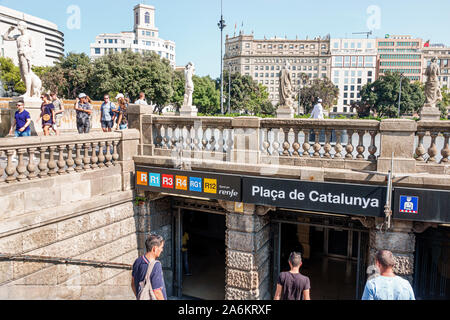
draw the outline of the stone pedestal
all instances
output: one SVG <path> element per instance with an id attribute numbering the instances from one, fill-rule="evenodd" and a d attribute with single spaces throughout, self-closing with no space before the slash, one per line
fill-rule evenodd
<path id="1" fill-rule="evenodd" d="M 425 105 L 420 113 L 421 120 L 440 120 L 440 117 L 441 113 L 439 109 L 434 106 Z"/>
<path id="2" fill-rule="evenodd" d="M 180 110 L 180 117 L 195 117 L 198 115 L 198 111 L 197 107 L 193 106 L 182 106 Z"/>
<path id="3" fill-rule="evenodd" d="M 268 215 L 262 216 L 257 215 L 255 206 L 243 204 L 243 213 L 228 212 L 226 218 L 226 224 L 227 228 L 226 235 L 226 285 L 225 300 L 267 300 L 271 299 L 270 290 L 270 230 L 269 224 L 270 220 Z"/>
<path id="4" fill-rule="evenodd" d="M 32 98 L 14 97 L 10 103 L 9 101 L 9 107 L 11 119 L 11 124 L 15 114 L 17 110 L 17 106 L 16 106 L 18 102 L 23 102 L 26 110 L 29 112 L 32 120 L 30 127 L 32 136 L 39 136 L 43 135 L 42 123 L 36 121 L 40 118 L 42 101 L 38 98 Z"/>
<path id="5" fill-rule="evenodd" d="M 280 106 L 277 110 L 277 118 L 282 119 L 293 119 L 295 114 L 295 109 L 289 106 Z"/>

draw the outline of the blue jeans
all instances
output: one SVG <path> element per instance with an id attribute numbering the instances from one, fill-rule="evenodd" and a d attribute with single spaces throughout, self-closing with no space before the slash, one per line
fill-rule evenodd
<path id="1" fill-rule="evenodd" d="M 184 272 L 185 274 L 189 274 L 190 273 L 188 259 L 188 251 L 184 251 L 182 252 L 183 264 Z"/>
<path id="2" fill-rule="evenodd" d="M 16 138 L 21 137 L 30 137 L 31 135 L 31 130 L 26 130 L 23 132 L 18 131 L 20 130 L 15 130 L 15 136 Z"/>

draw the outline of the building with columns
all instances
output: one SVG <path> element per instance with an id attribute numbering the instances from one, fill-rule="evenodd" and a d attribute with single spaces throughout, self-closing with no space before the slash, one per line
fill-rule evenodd
<path id="1" fill-rule="evenodd" d="M 253 34 L 247 35 L 241 31 L 239 35 L 231 37 L 227 34 L 225 44 L 224 69 L 250 76 L 259 83 L 267 87 L 269 94 L 269 98 L 274 105 L 279 104 L 279 74 L 286 62 L 289 62 L 292 74 L 293 87 L 296 92 L 299 91 L 302 83 L 300 74 L 305 73 L 311 80 L 315 79 L 330 78 L 331 72 L 331 64 L 330 41 L 329 36 L 323 38 L 319 37 L 312 39 L 289 39 L 285 38 L 255 39 Z"/>
<path id="2" fill-rule="evenodd" d="M 27 23 L 27 31 L 32 35 L 34 50 L 34 56 L 33 65 L 38 66 L 51 66 L 64 55 L 64 34 L 59 30 L 57 25 L 49 21 L 2 6 L 0 6 L 0 34 L 4 35 L 11 26 L 17 26 L 18 22 L 23 21 Z M 16 41 L 5 41 L 0 35 L 0 57 L 4 57 L 11 58 L 16 66 L 18 65 L 17 46 Z M 10 34 L 13 35 L 18 34 L 17 29 Z"/>
<path id="3" fill-rule="evenodd" d="M 121 52 L 126 50 L 130 50 L 141 53 L 148 52 L 154 52 L 163 58 L 167 59 L 174 69 L 176 65 L 176 45 L 174 41 L 168 40 L 164 40 L 159 37 L 159 30 L 156 26 L 155 21 L 155 7 L 143 4 L 139 4 L 134 7 L 133 12 L 134 24 L 133 31 L 125 31 L 118 33 L 104 33 L 100 34 L 96 37 L 95 42 L 90 44 L 90 57 L 95 59 L 109 53 Z"/>
<path id="4" fill-rule="evenodd" d="M 362 87 L 367 84 L 375 81 L 376 73 L 376 66 L 377 52 L 375 39 L 331 39 L 330 45 L 332 58 L 331 73 L 331 81 L 339 88 L 339 96 L 337 105 L 333 107 L 332 113 L 354 113 L 350 106 L 354 103 L 361 100 L 360 93 Z"/>

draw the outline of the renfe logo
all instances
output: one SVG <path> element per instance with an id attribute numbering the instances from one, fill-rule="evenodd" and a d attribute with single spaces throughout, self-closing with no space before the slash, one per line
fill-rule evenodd
<path id="1" fill-rule="evenodd" d="M 174 188 L 174 176 L 170 175 L 162 175 L 162 186 L 163 188 L 172 189 Z"/>
<path id="2" fill-rule="evenodd" d="M 213 194 L 217 194 L 217 180 L 215 179 L 204 179 L 204 192 L 207 193 Z"/>
<path id="3" fill-rule="evenodd" d="M 188 186 L 187 185 L 187 177 L 185 176 L 176 176 L 176 189 L 178 190 L 182 190 L 187 191 Z"/>
<path id="4" fill-rule="evenodd" d="M 138 185 L 147 186 L 148 184 L 148 173 L 144 172 L 139 172 L 139 170 L 136 174 L 137 182 Z"/>
<path id="5" fill-rule="evenodd" d="M 189 186 L 190 191 L 197 192 L 202 192 L 202 179 L 200 178 L 191 177 L 190 180 L 190 188 Z"/>
<path id="6" fill-rule="evenodd" d="M 161 176 L 160 174 L 150 173 L 149 176 L 149 186 L 153 187 L 157 187 L 160 188 L 161 186 Z"/>

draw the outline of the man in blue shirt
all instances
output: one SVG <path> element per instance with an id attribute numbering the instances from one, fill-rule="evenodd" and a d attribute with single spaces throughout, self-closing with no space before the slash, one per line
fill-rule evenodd
<path id="1" fill-rule="evenodd" d="M 25 110 L 23 102 L 18 102 L 17 105 L 18 111 L 15 112 L 15 116 L 9 133 L 11 136 L 14 130 L 15 135 L 15 137 L 27 137 L 31 136 L 31 130 L 30 125 L 32 121 L 31 117 L 28 111 Z"/>
<path id="2" fill-rule="evenodd" d="M 114 125 L 115 114 L 114 111 L 116 108 L 114 104 L 110 101 L 110 97 L 107 93 L 105 96 L 104 94 L 104 101 L 102 105 L 101 106 L 101 125 L 103 132 L 111 132 Z"/>
<path id="3" fill-rule="evenodd" d="M 147 253 L 143 256 L 138 258 L 133 265 L 131 287 L 137 299 L 139 293 L 142 288 L 140 288 L 140 282 L 144 281 L 148 268 L 149 264 L 153 261 L 159 258 L 159 257 L 163 251 L 164 243 L 164 239 L 158 235 L 152 234 L 145 242 Z M 152 288 L 157 300 L 167 300 L 166 288 L 165 286 L 162 267 L 161 263 L 157 261 L 150 276 L 150 280 Z"/>
<path id="4" fill-rule="evenodd" d="M 395 275 L 393 269 L 395 265 L 395 261 L 392 252 L 383 249 L 376 254 L 376 263 L 377 267 L 380 271 L 380 276 L 374 278 L 368 281 L 365 288 L 362 300 L 415 300 L 415 296 L 412 287 L 408 281 L 400 277 Z"/>

